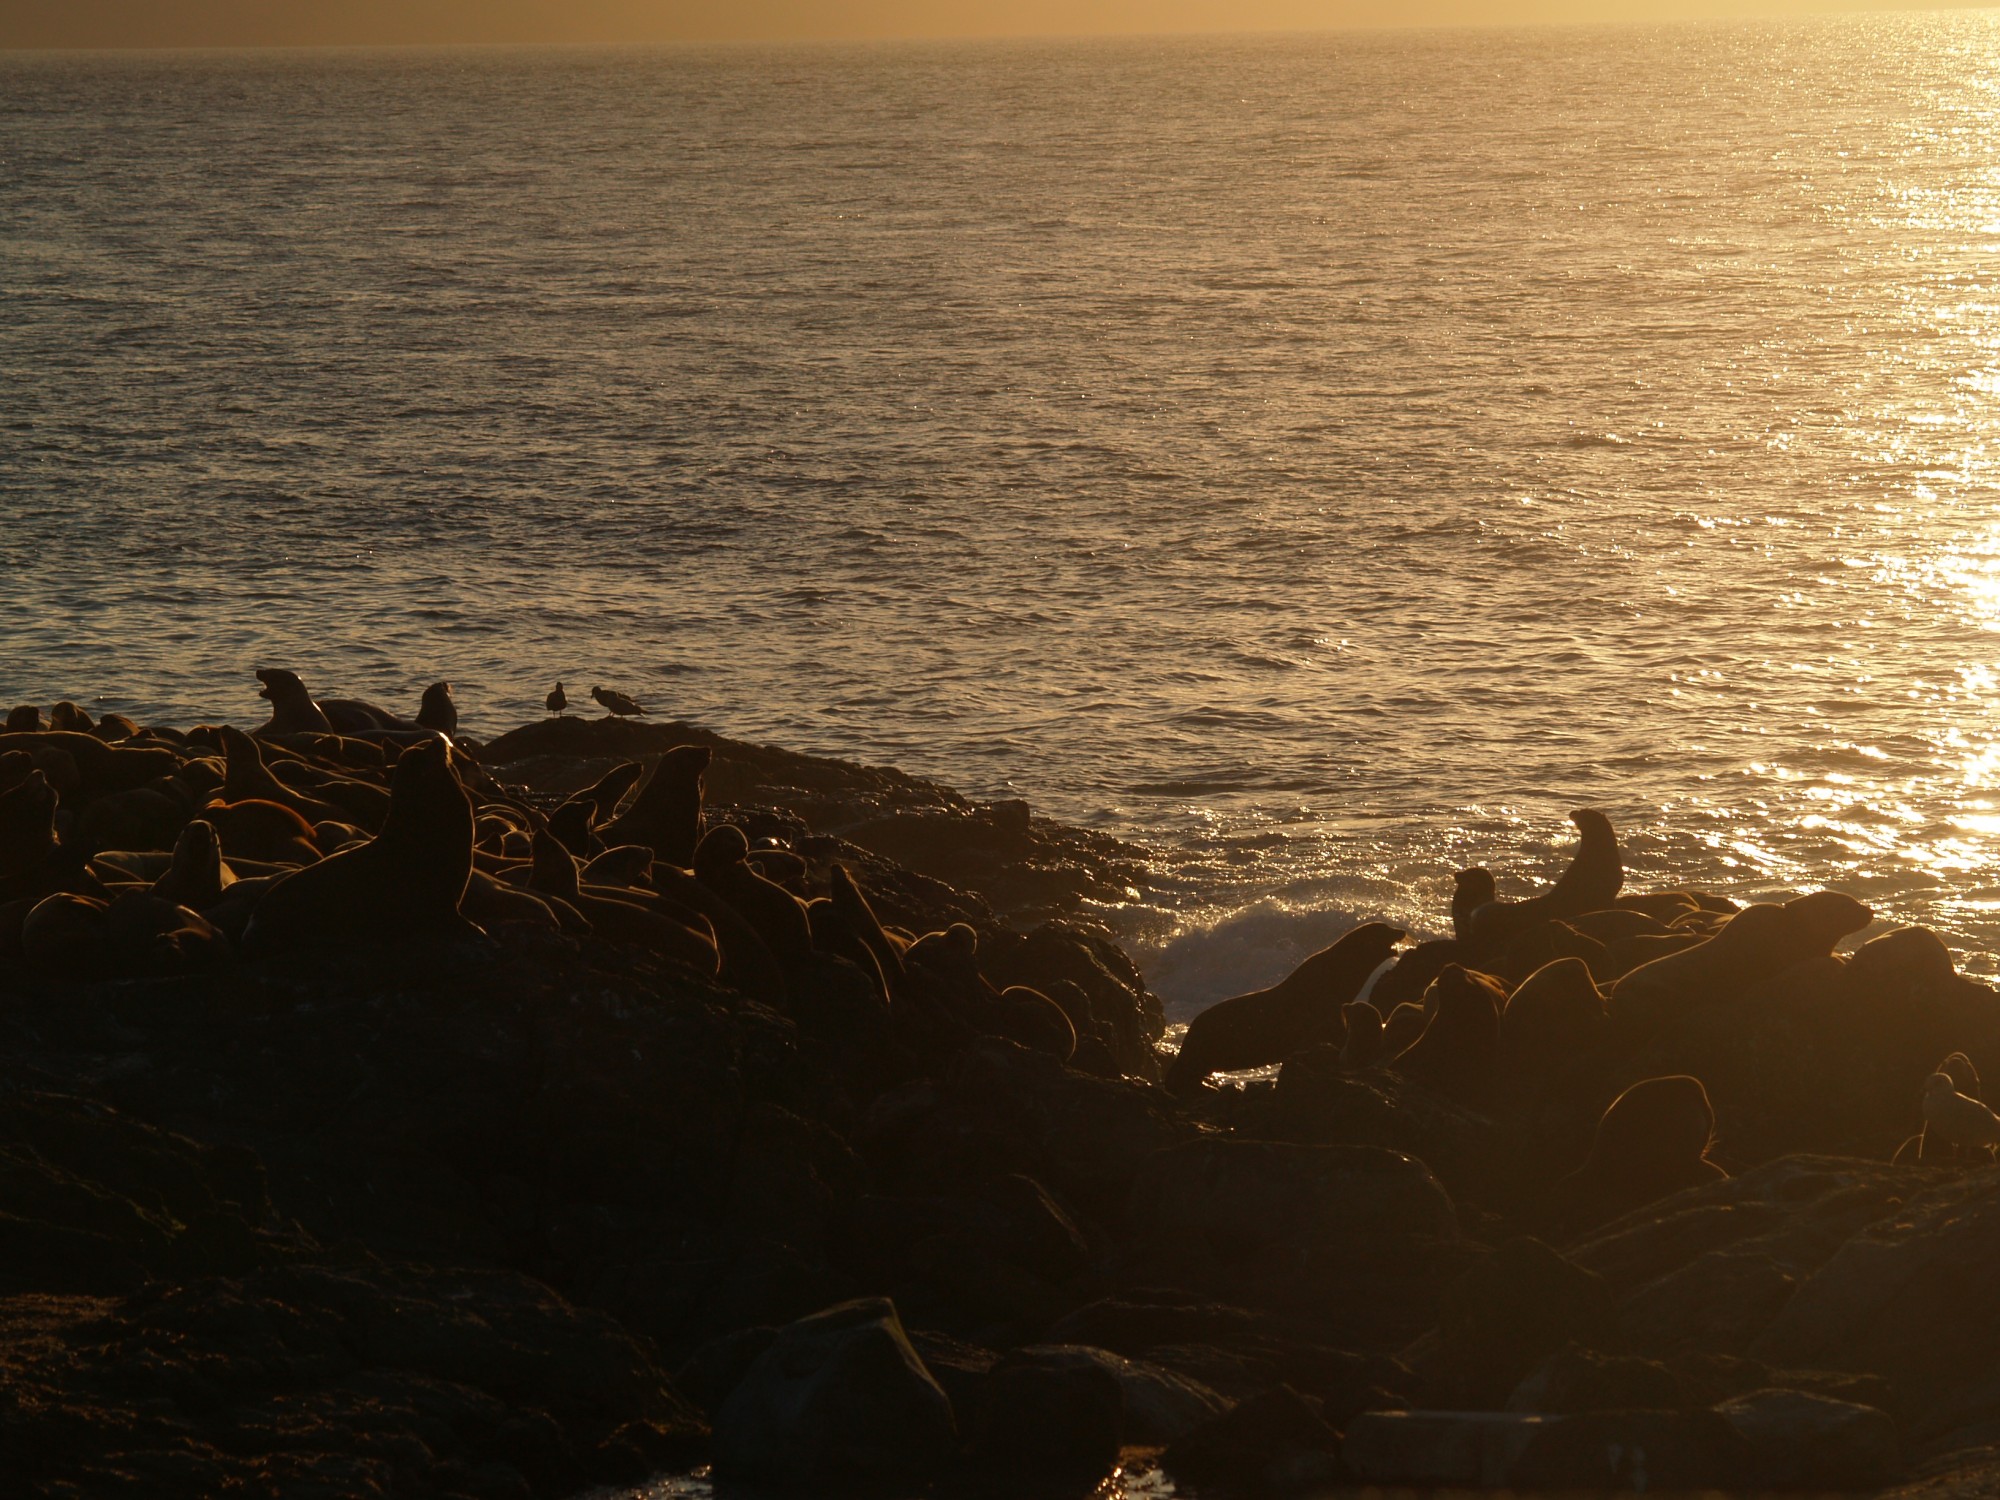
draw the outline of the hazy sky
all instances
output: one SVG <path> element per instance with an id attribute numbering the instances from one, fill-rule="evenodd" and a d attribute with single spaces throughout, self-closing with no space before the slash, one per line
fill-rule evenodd
<path id="1" fill-rule="evenodd" d="M 62 46 L 184 46 L 527 42 L 643 42 L 977 36 L 1314 29 L 1358 25 L 1478 24 L 1514 21 L 1579 21 L 1785 14 L 1811 10 L 1888 8 L 1879 0 L 1520 0 L 0 0 L 0 48 Z"/>

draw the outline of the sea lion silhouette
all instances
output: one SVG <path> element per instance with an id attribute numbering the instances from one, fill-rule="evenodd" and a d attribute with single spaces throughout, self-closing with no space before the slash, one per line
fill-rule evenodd
<path id="1" fill-rule="evenodd" d="M 1348 931 L 1332 944 L 1304 960 L 1287 978 L 1273 987 L 1218 1001 L 1194 1017 L 1165 1081 L 1170 1093 L 1187 1094 L 1200 1086 L 1209 1074 L 1281 1063 L 1293 1053 L 1320 1043 L 1338 1044 L 1345 1038 L 1340 1009 L 1353 999 L 1406 933 L 1383 922 L 1368 922 Z"/>
<path id="2" fill-rule="evenodd" d="M 1569 814 L 1582 839 L 1568 869 L 1548 891 L 1522 901 L 1493 900 L 1472 910 L 1466 918 L 1466 940 L 1479 955 L 1502 947 L 1539 922 L 1592 912 L 1610 905 L 1622 887 L 1624 874 L 1617 836 L 1609 820 L 1600 810 L 1580 809 Z"/>
<path id="3" fill-rule="evenodd" d="M 474 816 L 471 801 L 453 770 L 448 743 L 435 737 L 404 751 L 392 774 L 390 811 L 380 833 L 367 843 L 337 853 L 282 878 L 265 891 L 252 912 L 244 942 L 250 952 L 323 945 L 370 946 L 424 939 L 466 938 L 481 935 L 459 912 L 473 866 Z"/>
<path id="4" fill-rule="evenodd" d="M 684 869 L 693 868 L 697 846 L 701 840 L 704 775 L 713 755 L 708 746 L 683 745 L 664 753 L 626 811 L 595 831 L 607 846 L 634 843 L 650 846 L 659 858 Z"/>

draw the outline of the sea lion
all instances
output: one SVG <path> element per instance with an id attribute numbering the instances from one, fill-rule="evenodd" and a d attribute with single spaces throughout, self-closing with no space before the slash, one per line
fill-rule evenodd
<path id="1" fill-rule="evenodd" d="M 589 804 L 572 800 L 564 804 L 548 817 L 548 830 L 574 855 L 587 859 L 603 848 L 592 830 L 592 811 Z"/>
<path id="2" fill-rule="evenodd" d="M 652 848 L 659 858 L 685 869 L 694 866 L 696 846 L 701 841 L 703 780 L 713 754 L 708 746 L 682 745 L 664 752 L 626 811 L 596 831 L 607 846 L 639 842 Z"/>
<path id="3" fill-rule="evenodd" d="M 545 706 L 550 714 L 561 717 L 566 709 L 568 702 L 563 683 L 558 680 L 553 689 L 545 698 Z"/>
<path id="4" fill-rule="evenodd" d="M 1633 968 L 1615 983 L 1610 994 L 1610 1015 L 1620 1024 L 1655 1025 L 1673 1005 L 1686 999 L 1727 999 L 1807 959 L 1826 955 L 1841 937 L 1865 927 L 1872 918 L 1871 909 L 1841 892 L 1821 891 L 1782 904 L 1756 903 L 1732 915 L 1710 939 Z"/>
<path id="5" fill-rule="evenodd" d="M 1500 1054 L 1511 1066 L 1539 1069 L 1583 1054 L 1601 1035 L 1606 1019 L 1605 1002 L 1586 964 L 1576 957 L 1555 960 L 1526 978 L 1508 998 L 1501 1013 Z"/>
<path id="6" fill-rule="evenodd" d="M 1421 1003 L 1407 1001 L 1396 1004 L 1383 1019 L 1382 1059 L 1393 1058 L 1405 1052 L 1423 1033 L 1430 1020 Z"/>
<path id="7" fill-rule="evenodd" d="M 1567 919 L 1567 924 L 1575 930 L 1606 945 L 1631 937 L 1665 935 L 1670 930 L 1667 924 L 1643 912 L 1630 908 L 1613 907 L 1583 914 Z"/>
<path id="8" fill-rule="evenodd" d="M 134 737 L 138 732 L 138 724 L 128 717 L 114 712 L 103 715 L 89 732 L 96 738 L 109 743 L 115 743 Z"/>
<path id="9" fill-rule="evenodd" d="M 645 769 L 640 763 L 627 761 L 616 764 L 589 786 L 567 797 L 563 806 L 578 802 L 586 807 L 593 823 L 610 818 L 627 794 L 643 775 Z"/>
<path id="10" fill-rule="evenodd" d="M 251 951 L 320 945 L 374 946 L 402 941 L 475 937 L 480 931 L 458 911 L 472 871 L 474 814 L 471 802 L 453 769 L 447 742 L 433 738 L 404 751 L 392 774 L 390 811 L 380 833 L 366 844 L 338 853 L 276 881 L 257 902 L 244 937 Z"/>
<path id="11" fill-rule="evenodd" d="M 325 820 L 345 820 L 344 809 L 330 802 L 294 789 L 276 776 L 265 763 L 257 740 L 233 726 L 221 726 L 220 735 L 225 756 L 224 799 L 229 802 L 264 801 L 287 807 L 301 816 L 308 824 Z"/>
<path id="12" fill-rule="evenodd" d="M 1985 1149 L 2000 1146 L 2000 1116 L 1978 1100 L 1957 1091 L 1952 1078 L 1943 1072 L 1931 1074 L 1925 1083 L 1922 1100 L 1926 1154 L 1938 1143 L 1958 1150 Z"/>
<path id="13" fill-rule="evenodd" d="M 415 721 L 418 727 L 448 734 L 457 733 L 458 717 L 450 682 L 440 681 L 432 684 L 424 691 Z"/>
<path id="14" fill-rule="evenodd" d="M 1498 1053 L 1501 1009 L 1507 998 L 1505 987 L 1493 976 L 1448 964 L 1426 993 L 1425 1008 L 1430 1015 L 1422 1035 L 1391 1062 L 1395 1070 L 1409 1079 L 1459 1102 L 1475 1103 L 1490 1092 Z"/>
<path id="15" fill-rule="evenodd" d="M 587 884 L 622 886 L 636 886 L 646 882 L 656 861 L 654 850 L 645 844 L 623 844 L 603 851 L 592 857 L 583 868 L 582 879 Z"/>
<path id="16" fill-rule="evenodd" d="M 624 693 L 594 685 L 590 690 L 591 696 L 614 717 L 643 716 L 648 712 L 634 699 Z"/>
<path id="17" fill-rule="evenodd" d="M 1601 811 L 1580 808 L 1569 815 L 1580 832 L 1580 844 L 1568 868 L 1549 890 L 1523 901 L 1490 901 L 1472 910 L 1466 920 L 1467 940 L 1477 954 L 1492 952 L 1541 922 L 1596 911 L 1612 904 L 1623 884 L 1624 872 L 1617 837 L 1609 820 Z"/>
<path id="18" fill-rule="evenodd" d="M 1384 1020 L 1373 1004 L 1365 1000 L 1354 1000 L 1343 1006 L 1341 1012 L 1345 1033 L 1340 1059 L 1342 1068 L 1353 1071 L 1369 1067 L 1381 1059 L 1384 1051 Z"/>
<path id="19" fill-rule="evenodd" d="M 1370 991 L 1370 1001 L 1384 1016 L 1403 1003 L 1420 1004 L 1427 988 L 1448 963 L 1469 961 L 1468 949 L 1454 938 L 1421 942 L 1398 953 L 1389 968 L 1376 979 Z"/>
<path id="20" fill-rule="evenodd" d="M 152 886 L 152 894 L 173 904 L 199 912 L 220 899 L 222 892 L 236 881 L 235 873 L 222 859 L 219 837 L 214 825 L 198 817 L 186 824 L 176 839 L 170 866 Z"/>
<path id="21" fill-rule="evenodd" d="M 748 841 L 741 828 L 724 823 L 708 831 L 694 852 L 693 869 L 697 879 L 734 907 L 757 931 L 780 962 L 792 962 L 813 951 L 810 921 L 802 903 L 791 892 L 760 874 L 747 863 Z"/>
<path id="22" fill-rule="evenodd" d="M 12 733 L 41 733 L 45 726 L 40 708 L 35 705 L 18 705 L 9 711 L 5 723 L 6 731 Z"/>
<path id="23" fill-rule="evenodd" d="M 1672 890 L 1645 893 L 1623 892 L 1613 900 L 1612 908 L 1638 911 L 1665 925 L 1684 914 L 1701 908 L 1691 892 Z"/>
<path id="24" fill-rule="evenodd" d="M 1198 1088 L 1213 1071 L 1231 1071 L 1275 1064 L 1308 1046 L 1342 1041 L 1341 1007 L 1353 999 L 1406 933 L 1383 922 L 1368 922 L 1348 931 L 1332 944 L 1307 958 L 1279 985 L 1216 1002 L 1193 1019 L 1165 1082 L 1171 1093 L 1186 1094 Z"/>
<path id="25" fill-rule="evenodd" d="M 1689 1075 L 1675 1075 L 1636 1082 L 1611 1102 L 1600 1119 L 1584 1165 L 1553 1185 L 1544 1209 L 1566 1235 L 1588 1230 L 1673 1193 L 1729 1176 L 1708 1157 L 1714 1134 L 1714 1112 L 1703 1084 Z"/>
<path id="26" fill-rule="evenodd" d="M 849 869 L 836 863 L 829 871 L 829 897 L 831 909 L 841 924 L 873 954 L 890 995 L 897 993 L 905 978 L 902 947 L 886 932 Z"/>
<path id="27" fill-rule="evenodd" d="M 271 702 L 272 718 L 255 733 L 261 738 L 276 735 L 303 734 L 331 734 L 334 728 L 325 714 L 309 693 L 298 675 L 286 669 L 257 668 L 254 674 L 262 685 L 258 696 Z"/>
<path id="28" fill-rule="evenodd" d="M 202 814 L 215 827 L 223 853 L 233 859 L 246 859 L 269 863 L 302 865 L 316 862 L 321 856 L 314 826 L 288 806 L 254 798 L 240 803 L 210 802 Z"/>
<path id="29" fill-rule="evenodd" d="M 1044 1052 L 1067 1063 L 1075 1053 L 1078 1040 L 1074 1024 L 1056 1002 L 1036 989 L 1024 986 L 1011 986 L 1000 992 L 996 1022 L 1001 1034 L 1032 1050 Z"/>
<path id="30" fill-rule="evenodd" d="M 1454 940 L 1467 942 L 1472 913 L 1497 899 L 1497 890 L 1492 872 L 1482 866 L 1456 871 L 1450 908 Z"/>
<path id="31" fill-rule="evenodd" d="M 58 795 L 38 768 L 0 795 L 0 882 L 11 882 L 32 874 L 47 862 L 57 845 L 54 820 L 58 804 Z"/>
<path id="32" fill-rule="evenodd" d="M 95 725 L 90 715 L 73 702 L 65 700 L 54 705 L 50 713 L 50 725 L 53 732 L 90 734 Z"/>

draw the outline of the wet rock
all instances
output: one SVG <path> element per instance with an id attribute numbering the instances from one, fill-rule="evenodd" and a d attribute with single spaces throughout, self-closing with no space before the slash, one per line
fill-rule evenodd
<path id="1" fill-rule="evenodd" d="M 1073 1345 L 1042 1345 L 1021 1351 L 1047 1368 L 1090 1368 L 1106 1372 L 1119 1387 L 1124 1442 L 1130 1445 L 1153 1447 L 1168 1445 L 1223 1413 L 1230 1403 L 1199 1382 L 1152 1363 L 1124 1358 L 1105 1350 Z"/>
<path id="2" fill-rule="evenodd" d="M 1161 1461 L 1170 1474 L 1188 1484 L 1253 1495 L 1282 1495 L 1340 1484 L 1349 1474 L 1340 1457 L 1341 1435 L 1325 1422 L 1318 1403 L 1285 1385 L 1244 1400 L 1232 1410 L 1198 1428 L 1168 1448 Z"/>
<path id="3" fill-rule="evenodd" d="M 1873 1489 L 1892 1482 L 1900 1469 L 1900 1441 L 1895 1422 L 1881 1410 L 1792 1390 L 1763 1390 L 1742 1395 L 1715 1408 L 1739 1431 L 1749 1445 L 1754 1484 L 1782 1489 L 1837 1490 Z"/>
<path id="4" fill-rule="evenodd" d="M 841 1304 L 787 1326 L 744 1376 L 716 1414 L 714 1460 L 719 1476 L 798 1486 L 863 1485 L 921 1480 L 941 1470 L 956 1446 L 957 1434 L 952 1405 L 912 1348 L 893 1304 L 883 1298 Z"/>
<path id="5" fill-rule="evenodd" d="M 1092 1360 L 1025 1351 L 997 1364 L 986 1381 L 982 1401 L 971 1422 L 968 1456 L 983 1477 L 995 1477 L 1015 1484 L 1032 1483 L 1042 1492 L 1085 1494 L 1092 1490 L 1116 1468 L 1123 1439 L 1123 1394 L 1114 1371 Z"/>

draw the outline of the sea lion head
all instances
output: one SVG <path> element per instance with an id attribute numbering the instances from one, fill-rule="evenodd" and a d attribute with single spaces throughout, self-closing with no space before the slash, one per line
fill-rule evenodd
<path id="1" fill-rule="evenodd" d="M 702 837 L 695 851 L 693 867 L 697 874 L 710 873 L 743 863 L 749 852 L 748 839 L 741 828 L 732 824 L 718 824 Z"/>
<path id="2" fill-rule="evenodd" d="M 1715 1122 L 1713 1108 L 1701 1080 L 1688 1075 L 1674 1075 L 1644 1080 L 1629 1087 L 1613 1101 L 1600 1119 L 1590 1159 L 1600 1167 L 1610 1164 L 1633 1165 L 1697 1160 L 1705 1156 L 1712 1142 Z"/>
<path id="3" fill-rule="evenodd" d="M 262 685 L 257 696 L 275 704 L 310 701 L 310 697 L 301 678 L 290 670 L 261 668 L 256 668 L 254 674 Z"/>
<path id="4" fill-rule="evenodd" d="M 1957 1092 L 1976 1099 L 1980 1097 L 1981 1083 L 1979 1073 L 1969 1057 L 1961 1052 L 1952 1052 L 1938 1066 L 1935 1072 L 1948 1078 Z"/>
<path id="5" fill-rule="evenodd" d="M 24 732 L 31 733 L 40 732 L 44 727 L 41 711 L 37 705 L 19 705 L 10 710 L 6 717 L 5 728 L 8 732 Z"/>
<path id="6" fill-rule="evenodd" d="M 441 681 L 431 684 L 423 693 L 419 710 L 415 722 L 421 727 L 447 733 L 455 732 L 457 727 L 457 713 L 450 682 Z"/>
<path id="7" fill-rule="evenodd" d="M 398 760 L 390 784 L 391 803 L 380 837 L 397 842 L 449 849 L 456 858 L 461 852 L 469 870 L 475 825 L 472 803 L 453 767 L 447 742 L 441 739 L 428 739 L 405 750 Z"/>

